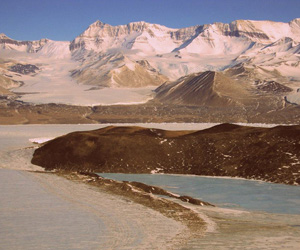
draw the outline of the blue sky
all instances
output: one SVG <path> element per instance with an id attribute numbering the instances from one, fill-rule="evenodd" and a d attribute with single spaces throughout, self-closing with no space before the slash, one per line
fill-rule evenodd
<path id="1" fill-rule="evenodd" d="M 223 22 L 227 23 L 239 19 L 264 20 L 269 20 L 287 22 L 295 18 L 300 17 L 300 0 L 0 0 L 0 33 L 4 33 L 8 36 L 17 40 L 38 40 L 42 38 L 48 38 L 54 40 L 72 40 L 86 29 L 89 25 L 97 20 L 113 25 L 125 24 L 136 21 L 146 21 L 152 23 L 158 23 L 173 28 L 178 28 L 191 26 L 199 24 L 204 24 L 216 22 Z"/>

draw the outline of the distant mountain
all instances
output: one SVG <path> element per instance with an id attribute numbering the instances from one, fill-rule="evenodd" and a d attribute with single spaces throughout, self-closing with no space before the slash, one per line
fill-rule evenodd
<path id="1" fill-rule="evenodd" d="M 238 20 L 229 24 L 217 23 L 205 25 L 201 25 L 180 29 L 171 29 L 161 25 L 142 22 L 131 23 L 127 25 L 113 26 L 98 21 L 89 26 L 87 30 L 71 42 L 70 49 L 75 59 L 84 60 L 82 67 L 73 74 L 79 81 L 88 84 L 99 84 L 105 75 L 105 85 L 124 85 L 124 81 L 118 81 L 118 75 L 125 69 L 129 72 L 136 72 L 139 68 L 136 62 L 142 59 L 156 71 L 171 80 L 175 80 L 182 76 L 196 72 L 209 70 L 220 71 L 240 63 L 253 64 L 267 67 L 271 64 L 284 75 L 300 79 L 300 74 L 288 72 L 285 67 L 281 67 L 278 63 L 284 64 L 288 63 L 290 67 L 298 68 L 292 63 L 298 60 L 300 33 L 299 18 L 287 23 L 282 23 L 267 21 L 256 21 Z M 155 74 L 157 85 L 163 80 Z M 127 78 L 131 80 L 136 75 L 132 74 Z M 102 73 L 97 77 L 95 70 Z M 275 53 L 280 53 L 281 62 L 277 62 L 280 56 Z"/>
<path id="2" fill-rule="evenodd" d="M 9 50 L 13 50 L 31 53 L 35 53 L 39 51 L 49 40 L 47 39 L 42 39 L 38 41 L 17 41 L 10 38 L 5 35 L 6 34 L 1 33 L 0 36 L 0 48 L 3 49 Z"/>
<path id="3" fill-rule="evenodd" d="M 60 58 L 64 57 L 70 54 L 69 45 L 70 47 L 70 42 L 53 41 L 48 39 L 43 39 L 36 41 L 20 41 L 14 40 L 8 37 L 4 34 L 2 34 L 4 33 L 0 34 L 0 49 L 7 50 L 22 52 L 32 53 L 36 53 L 42 56 L 47 56 L 45 57 L 54 56 Z"/>
<path id="4" fill-rule="evenodd" d="M 142 52 L 146 55 L 153 54 L 163 54 L 178 51 L 184 51 L 194 53 L 212 54 L 223 53 L 232 53 L 240 50 L 240 48 L 233 48 L 228 43 L 229 39 L 220 39 L 226 37 L 232 39 L 231 42 L 243 42 L 247 44 L 253 42 L 261 44 L 268 44 L 273 43 L 285 37 L 289 37 L 299 43 L 300 25 L 299 27 L 300 19 L 296 19 L 288 23 L 282 23 L 267 21 L 257 21 L 241 20 L 235 21 L 229 24 L 219 23 L 193 26 L 188 28 L 176 29 L 172 29 L 161 25 L 142 22 L 131 23 L 126 25 L 114 26 L 97 21 L 91 25 L 79 36 L 72 41 L 70 47 L 71 51 L 82 50 L 92 50 L 96 52 L 106 52 L 112 49 L 137 50 L 135 51 Z M 233 40 L 239 38 L 241 40 Z M 209 51 L 205 50 L 209 48 Z"/>
<path id="5" fill-rule="evenodd" d="M 0 41 L 1 57 L 12 59 L 17 62 L 24 61 L 24 53 L 31 55 L 35 54 L 36 64 L 47 65 L 47 70 L 55 60 L 63 60 L 68 67 L 58 69 L 63 77 L 62 82 L 68 80 L 71 84 L 91 85 L 89 91 L 105 87 L 122 88 L 133 88 L 149 86 L 158 86 L 167 82 L 178 82 L 178 78 L 193 74 L 209 71 L 224 72 L 224 76 L 233 80 L 240 80 L 254 86 L 256 82 L 276 82 L 295 91 L 287 96 L 286 100 L 295 103 L 300 103 L 300 98 L 296 91 L 300 86 L 300 18 L 287 23 L 267 21 L 238 20 L 228 24 L 219 23 L 200 25 L 179 29 L 173 29 L 157 24 L 152 24 L 145 22 L 136 22 L 125 25 L 114 26 L 98 21 L 92 24 L 80 35 L 70 42 L 58 42 L 47 39 L 42 39 L 38 41 L 17 41 L 9 38 L 3 34 L 0 35 Z M 54 79 L 42 66 L 40 72 L 34 77 L 39 77 L 43 80 L 47 79 L 43 86 L 54 84 L 60 93 L 57 83 L 58 74 Z M 12 74 L 11 80 L 23 81 L 24 85 L 21 90 L 31 92 L 43 92 L 38 89 L 26 89 L 27 79 Z M 228 97 L 222 96 L 223 101 L 231 103 L 237 94 L 230 93 Z M 230 86 L 231 91 L 240 91 L 242 87 L 235 84 Z M 239 67 L 244 68 L 245 72 L 237 73 Z M 159 96 L 161 100 L 170 100 L 170 98 Z M 220 80 L 221 74 L 214 74 Z M 26 64 L 32 63 L 28 58 Z M 3 70 L 2 75 L 9 73 Z M 211 86 L 217 86 L 215 81 Z M 66 76 L 73 77 L 66 80 Z M 3 68 L 7 69 L 7 65 Z M 180 95 L 178 91 L 176 95 Z"/>

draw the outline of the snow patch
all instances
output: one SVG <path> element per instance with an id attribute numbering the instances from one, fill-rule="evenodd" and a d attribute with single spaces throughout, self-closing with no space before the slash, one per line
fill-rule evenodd
<path id="1" fill-rule="evenodd" d="M 151 171 L 151 174 L 155 174 L 159 173 L 164 169 L 160 168 L 156 168 L 156 169 Z"/>
<path id="2" fill-rule="evenodd" d="M 51 138 L 46 137 L 44 138 L 33 138 L 28 140 L 32 143 L 39 144 L 41 144 L 51 140 L 55 138 L 56 137 L 49 137 Z"/>

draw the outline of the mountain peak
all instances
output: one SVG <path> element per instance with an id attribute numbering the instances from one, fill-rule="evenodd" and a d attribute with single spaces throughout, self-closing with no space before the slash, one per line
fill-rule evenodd
<path id="1" fill-rule="evenodd" d="M 98 20 L 96 21 L 89 26 L 90 27 L 102 27 L 106 25 L 109 25 L 99 20 Z"/>
<path id="2" fill-rule="evenodd" d="M 291 22 L 290 20 L 290 24 L 298 24 L 296 25 L 300 26 L 300 18 L 297 18 L 293 19 Z"/>
<path id="3" fill-rule="evenodd" d="M 0 39 L 11 39 L 3 33 L 0 33 Z"/>
<path id="4" fill-rule="evenodd" d="M 294 21 L 299 22 L 300 20 L 300 18 L 296 18 L 291 21 L 292 22 Z"/>
<path id="5" fill-rule="evenodd" d="M 93 24 L 99 25 L 104 24 L 102 21 L 98 20 Z"/>
<path id="6" fill-rule="evenodd" d="M 131 22 L 128 24 L 141 24 L 139 25 L 150 24 L 144 21 L 137 21 L 135 22 Z"/>

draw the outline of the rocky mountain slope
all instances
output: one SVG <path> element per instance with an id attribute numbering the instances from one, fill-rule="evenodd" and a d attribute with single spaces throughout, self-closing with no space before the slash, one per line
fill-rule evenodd
<path id="1" fill-rule="evenodd" d="M 273 128 L 264 128 L 246 127 L 229 124 L 222 124 L 205 130 L 197 131 L 169 131 L 136 127 L 108 127 L 94 131 L 76 132 L 54 139 L 36 150 L 32 159 L 32 163 L 43 167 L 48 170 L 57 169 L 62 169 L 74 171 L 136 173 L 163 173 L 242 177 L 252 179 L 264 180 L 273 182 L 291 184 L 300 184 L 300 126 L 280 126 Z"/>
<path id="2" fill-rule="evenodd" d="M 156 92 L 156 99 L 164 103 L 170 103 L 186 105 L 203 106 L 229 106 L 246 105 L 251 102 L 249 92 L 246 88 L 248 85 L 244 86 L 221 73 L 209 71 L 208 72 L 192 74 L 181 78 L 174 82 L 166 83 L 155 90 Z"/>

